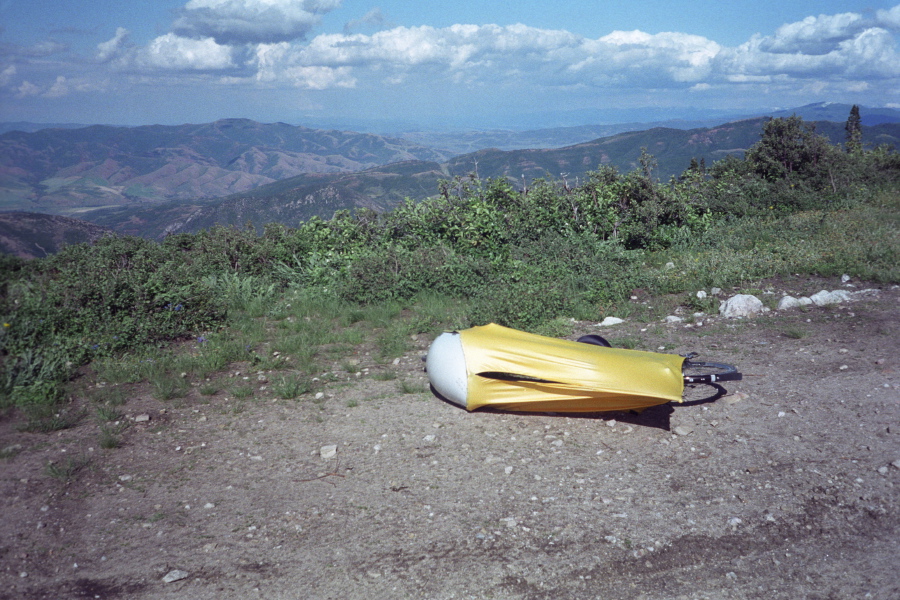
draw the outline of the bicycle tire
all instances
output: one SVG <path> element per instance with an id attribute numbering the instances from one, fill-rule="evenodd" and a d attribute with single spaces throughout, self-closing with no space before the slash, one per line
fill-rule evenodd
<path id="1" fill-rule="evenodd" d="M 686 360 L 683 364 L 682 370 L 685 384 L 713 384 L 723 381 L 738 381 L 742 380 L 742 375 L 734 365 L 712 362 L 694 361 Z"/>

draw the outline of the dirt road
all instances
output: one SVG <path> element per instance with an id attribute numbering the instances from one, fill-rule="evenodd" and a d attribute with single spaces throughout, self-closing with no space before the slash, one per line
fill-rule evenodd
<path id="1" fill-rule="evenodd" d="M 655 407 L 639 415 L 624 413 L 569 416 L 467 412 L 436 398 L 428 391 L 421 361 L 430 339 L 395 364 L 377 365 L 361 349 L 358 374 L 334 371 L 318 399 L 273 400 L 263 391 L 248 401 L 220 395 L 163 403 L 136 385 L 123 409 L 130 422 L 122 448 L 100 449 L 95 420 L 52 434 L 21 433 L 9 418 L 0 423 L 0 493 L 3 515 L 0 572 L 0 598 L 198 599 L 582 599 L 892 599 L 900 597 L 900 288 L 882 285 L 877 296 L 839 306 L 772 312 L 749 320 L 707 319 L 703 325 L 626 322 L 604 333 L 638 339 L 645 348 L 700 352 L 708 359 L 737 364 L 746 376 L 715 401 Z M 791 282 L 809 293 L 840 282 Z"/>

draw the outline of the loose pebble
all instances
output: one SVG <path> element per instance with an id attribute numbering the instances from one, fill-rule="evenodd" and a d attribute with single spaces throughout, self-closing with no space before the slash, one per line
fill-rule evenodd
<path id="1" fill-rule="evenodd" d="M 165 583 L 170 583 L 181 580 L 187 578 L 189 574 L 185 571 L 176 569 L 169 572 L 162 578 Z"/>
<path id="2" fill-rule="evenodd" d="M 741 392 L 736 392 L 736 393 L 726 396 L 723 399 L 725 403 L 731 405 L 739 402 L 748 398 L 748 394 Z"/>
<path id="3" fill-rule="evenodd" d="M 320 447 L 320 457 L 323 459 L 328 459 L 332 458 L 336 456 L 337 449 L 337 445 L 328 445 Z"/>
<path id="4" fill-rule="evenodd" d="M 673 429 L 675 433 L 680 436 L 686 436 L 692 433 L 693 429 L 685 426 L 678 426 Z"/>

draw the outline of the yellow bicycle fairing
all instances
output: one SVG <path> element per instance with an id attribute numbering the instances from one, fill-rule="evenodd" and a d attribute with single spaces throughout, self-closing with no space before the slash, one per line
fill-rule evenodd
<path id="1" fill-rule="evenodd" d="M 684 385 L 681 367 L 684 359 L 676 355 L 610 348 L 531 334 L 492 324 L 459 331 L 465 362 L 467 389 L 465 404 L 467 411 L 487 406 L 508 410 L 548 412 L 584 412 L 639 409 L 674 401 L 681 402 Z"/>

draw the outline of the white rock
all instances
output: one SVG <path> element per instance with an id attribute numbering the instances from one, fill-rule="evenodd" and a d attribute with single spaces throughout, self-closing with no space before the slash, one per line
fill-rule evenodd
<path id="1" fill-rule="evenodd" d="M 431 434 L 424 436 L 423 440 L 427 443 L 431 443 L 435 441 L 436 437 L 435 435 Z"/>
<path id="2" fill-rule="evenodd" d="M 674 431 L 677 435 L 681 436 L 685 436 L 689 435 L 693 431 L 691 428 L 683 426 L 677 426 L 679 427 L 675 427 Z"/>
<path id="3" fill-rule="evenodd" d="M 189 574 L 186 571 L 175 569 L 166 574 L 163 578 L 164 583 L 170 583 L 181 580 L 187 578 Z"/>
<path id="4" fill-rule="evenodd" d="M 667 262 L 664 268 L 667 270 L 670 270 L 675 268 L 675 264 L 672 262 Z"/>
<path id="5" fill-rule="evenodd" d="M 736 392 L 733 394 L 724 397 L 724 402 L 729 405 L 737 403 L 750 397 L 745 393 L 741 392 Z"/>
<path id="6" fill-rule="evenodd" d="M 844 283 L 846 283 L 850 281 L 850 276 L 846 274 L 843 274 L 841 278 L 841 282 Z"/>
<path id="7" fill-rule="evenodd" d="M 625 319 L 609 316 L 605 318 L 604 317 L 603 321 L 598 324 L 598 326 L 608 326 L 617 325 L 623 323 Z"/>
<path id="8" fill-rule="evenodd" d="M 680 317 L 672 315 L 665 317 L 665 322 L 668 324 L 678 323 L 683 322 L 683 319 Z"/>
<path id="9" fill-rule="evenodd" d="M 703 290 L 699 290 L 696 294 L 696 297 L 699 299 L 704 299 L 707 297 L 707 293 Z"/>
<path id="10" fill-rule="evenodd" d="M 315 395 L 315 399 L 318 400 L 319 400 L 325 397 L 323 392 L 317 392 Z"/>
<path id="11" fill-rule="evenodd" d="M 840 303 L 848 301 L 851 299 L 851 295 L 847 292 L 842 290 L 830 291 L 823 290 L 811 296 L 810 299 L 815 306 L 821 306 Z"/>
<path id="12" fill-rule="evenodd" d="M 320 447 L 320 456 L 324 459 L 328 459 L 332 458 L 336 456 L 337 446 L 335 445 L 328 445 Z"/>
<path id="13" fill-rule="evenodd" d="M 726 300 L 720 304 L 719 311 L 721 315 L 727 318 L 734 318 L 751 316 L 763 312 L 764 306 L 760 300 L 753 295 L 743 294 L 738 294 Z"/>
<path id="14" fill-rule="evenodd" d="M 797 307 L 801 306 L 799 299 L 786 295 L 779 301 L 777 306 L 777 310 L 783 310 Z"/>
<path id="15" fill-rule="evenodd" d="M 721 288 L 716 287 L 712 287 L 710 291 L 710 294 L 714 296 L 715 296 L 721 293 L 722 292 Z"/>

